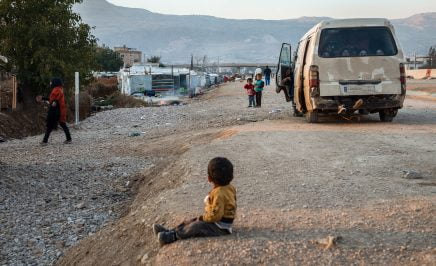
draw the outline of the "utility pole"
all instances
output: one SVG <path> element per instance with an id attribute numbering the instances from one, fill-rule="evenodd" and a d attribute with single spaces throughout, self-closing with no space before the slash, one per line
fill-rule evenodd
<path id="1" fill-rule="evenodd" d="M 416 71 L 417 67 L 417 55 L 415 50 L 414 59 L 415 66 L 414 68 Z"/>
<path id="2" fill-rule="evenodd" d="M 175 90 L 174 77 L 174 65 L 171 65 L 171 70 L 172 82 L 173 86 L 172 84 L 173 93 L 175 94 Z"/>

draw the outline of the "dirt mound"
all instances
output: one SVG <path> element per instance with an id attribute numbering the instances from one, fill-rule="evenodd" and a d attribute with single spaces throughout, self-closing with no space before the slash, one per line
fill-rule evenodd
<path id="1" fill-rule="evenodd" d="M 45 131 L 46 117 L 47 109 L 40 106 L 31 111 L 0 112 L 0 139 L 6 140 L 11 139 L 18 138 L 22 138 L 43 133 Z"/>
<path id="2" fill-rule="evenodd" d="M 152 223 L 172 219 L 167 213 L 161 213 L 153 201 L 161 201 L 160 196 L 162 192 L 179 186 L 187 179 L 190 172 L 185 166 L 185 161 L 179 159 L 193 146 L 208 143 L 222 135 L 220 131 L 213 130 L 199 134 L 188 133 L 180 136 L 186 142 L 181 142 L 171 136 L 137 147 L 130 147 L 130 152 L 146 153 L 150 156 L 158 155 L 162 158 L 153 168 L 143 172 L 134 185 L 134 189 L 137 194 L 134 200 L 124 216 L 118 221 L 106 227 L 93 236 L 83 240 L 80 244 L 70 249 L 66 256 L 60 258 L 55 265 L 133 265 L 140 264 L 141 260 L 150 263 L 158 253 L 158 246 L 151 228 Z M 108 252 L 107 243 L 111 243 L 111 249 L 117 252 Z M 178 179 L 173 179 L 175 175 Z"/>
<path id="3" fill-rule="evenodd" d="M 36 105 L 30 110 L 23 110 L 8 112 L 0 112 L 0 140 L 18 139 L 41 134 L 45 132 L 47 109 L 47 105 L 43 104 Z M 91 111 L 92 97 L 86 92 L 82 92 L 79 99 L 80 105 L 80 120 L 84 120 L 91 115 Z M 75 102 L 73 97 L 68 101 L 67 122 L 74 122 L 75 106 Z"/>

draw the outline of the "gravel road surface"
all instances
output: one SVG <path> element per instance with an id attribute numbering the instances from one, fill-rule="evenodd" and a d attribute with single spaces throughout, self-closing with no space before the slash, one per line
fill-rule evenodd
<path id="1" fill-rule="evenodd" d="M 436 258 L 436 134 L 436 101 L 409 98 L 394 123 L 380 123 L 377 114 L 350 121 L 337 117 L 326 117 L 321 124 L 306 124 L 303 118 L 292 118 L 288 104 L 270 88 L 265 92 L 264 106 L 260 109 L 246 108 L 247 100 L 240 83 L 232 83 L 216 89 L 197 99 L 189 101 L 187 105 L 155 108 L 119 109 L 100 113 L 83 122 L 73 133 L 73 145 L 62 145 L 62 132 L 55 133 L 48 147 L 39 147 L 40 136 L 0 144 L 0 199 L 1 243 L 0 264 L 13 265 L 79 264 L 88 265 L 182 264 L 186 265 L 223 264 L 388 264 L 434 265 Z M 234 163 L 236 173 L 234 183 L 238 191 L 238 214 L 233 235 L 227 237 L 189 240 L 159 248 L 150 229 L 151 223 L 158 222 L 171 226 L 202 212 L 202 201 L 210 188 L 206 178 L 207 161 L 216 156 L 226 156 Z M 330 237 L 336 244 L 330 245 L 323 243 Z M 419 179 L 405 179 L 406 174 Z"/>

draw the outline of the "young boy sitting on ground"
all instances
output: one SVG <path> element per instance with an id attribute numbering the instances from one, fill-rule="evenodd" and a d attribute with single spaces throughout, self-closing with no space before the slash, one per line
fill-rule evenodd
<path id="1" fill-rule="evenodd" d="M 196 237 L 210 237 L 227 235 L 232 233 L 232 225 L 235 217 L 237 205 L 236 204 L 236 190 L 230 183 L 233 179 L 233 164 L 226 158 L 217 157 L 210 161 L 208 167 L 208 181 L 214 186 L 205 199 L 205 211 L 203 215 L 199 217 L 183 223 L 171 230 L 167 229 L 161 225 L 157 224 L 153 224 L 153 230 L 156 235 L 161 246 L 174 242 L 178 240 Z"/>

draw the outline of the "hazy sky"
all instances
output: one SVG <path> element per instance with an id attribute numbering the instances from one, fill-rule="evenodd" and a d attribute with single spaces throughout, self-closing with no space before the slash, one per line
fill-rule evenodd
<path id="1" fill-rule="evenodd" d="M 356 17 L 372 17 L 403 18 L 417 13 L 430 12 L 436 12 L 436 0 L 327 0 L 107 0 L 111 3 L 122 6 L 131 7 L 144 8 L 154 12 L 169 14 L 189 15 L 193 14 L 198 15 L 209 15 L 226 18 L 231 18 L 244 19 L 248 18 L 267 19 L 282 19 L 297 18 L 303 16 L 325 16 L 337 18 Z"/>

